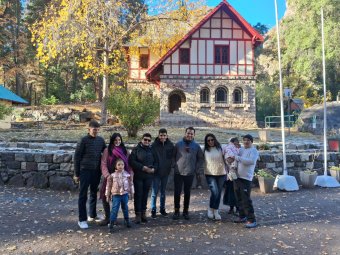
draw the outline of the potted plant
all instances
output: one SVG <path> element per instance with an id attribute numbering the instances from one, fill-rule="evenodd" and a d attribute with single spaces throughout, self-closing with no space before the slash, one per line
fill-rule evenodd
<path id="1" fill-rule="evenodd" d="M 340 129 L 336 130 L 337 129 L 333 129 L 328 132 L 328 145 L 329 151 L 339 152 L 340 150 Z"/>
<path id="2" fill-rule="evenodd" d="M 316 179 L 318 175 L 317 171 L 309 170 L 305 170 L 307 171 L 300 171 L 300 179 L 301 183 L 304 188 L 312 188 L 316 187 L 314 185 Z"/>
<path id="3" fill-rule="evenodd" d="M 340 182 L 340 165 L 338 166 L 332 166 L 330 169 L 330 173 L 332 177 L 333 175 L 334 179 L 335 177 L 337 181 Z"/>
<path id="4" fill-rule="evenodd" d="M 273 192 L 273 188 L 275 180 L 275 177 L 269 170 L 265 169 L 261 169 L 257 171 L 256 175 L 258 179 L 261 192 L 264 193 L 268 193 Z"/>

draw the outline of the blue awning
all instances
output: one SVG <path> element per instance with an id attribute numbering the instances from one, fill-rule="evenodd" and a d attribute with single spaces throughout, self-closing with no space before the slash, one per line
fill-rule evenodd
<path id="1" fill-rule="evenodd" d="M 14 102 L 17 103 L 28 104 L 28 101 L 20 97 L 8 89 L 1 85 L 0 86 L 0 99 L 1 99 Z"/>

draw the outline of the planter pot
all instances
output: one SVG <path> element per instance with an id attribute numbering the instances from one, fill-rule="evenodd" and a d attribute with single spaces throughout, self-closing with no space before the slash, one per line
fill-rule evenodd
<path id="1" fill-rule="evenodd" d="M 305 173 L 304 171 L 300 171 L 300 179 L 301 183 L 304 188 L 312 188 L 316 187 L 314 185 L 316 179 L 318 175 L 317 172 L 310 174 L 312 173 Z"/>
<path id="2" fill-rule="evenodd" d="M 335 178 L 339 183 L 340 181 L 340 171 L 336 170 L 330 170 L 330 172 L 331 176 Z"/>
<path id="3" fill-rule="evenodd" d="M 329 151 L 339 152 L 340 150 L 340 138 L 328 138 L 328 143 Z"/>
<path id="4" fill-rule="evenodd" d="M 275 178 L 269 178 L 261 177 L 259 176 L 258 178 L 260 189 L 262 193 L 270 193 L 274 191 L 273 188 L 275 180 Z"/>

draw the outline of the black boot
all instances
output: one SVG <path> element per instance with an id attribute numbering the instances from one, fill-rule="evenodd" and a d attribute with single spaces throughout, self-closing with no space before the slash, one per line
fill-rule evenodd
<path id="1" fill-rule="evenodd" d="M 108 226 L 109 226 L 109 232 L 112 233 L 114 232 L 114 228 L 116 224 L 116 223 L 111 221 Z"/>
<path id="2" fill-rule="evenodd" d="M 162 216 L 167 217 L 168 215 L 168 214 L 165 209 L 161 209 L 160 212 Z"/>
<path id="3" fill-rule="evenodd" d="M 127 228 L 131 228 L 131 224 L 129 219 L 125 219 L 125 224 Z"/>
<path id="4" fill-rule="evenodd" d="M 147 223 L 148 221 L 147 220 L 146 213 L 144 210 L 141 215 L 141 222 L 143 223 Z"/>
<path id="5" fill-rule="evenodd" d="M 141 222 L 141 213 L 139 212 L 134 213 L 136 214 L 135 219 L 135 224 L 140 224 Z"/>
<path id="6" fill-rule="evenodd" d="M 183 212 L 183 214 L 182 214 L 185 220 L 189 220 L 190 219 L 188 211 L 188 209 L 184 209 Z"/>
<path id="7" fill-rule="evenodd" d="M 107 226 L 109 224 L 110 220 L 110 204 L 105 200 L 104 199 L 106 198 L 103 198 L 103 207 L 105 215 L 105 218 L 98 224 L 101 226 Z"/>
<path id="8" fill-rule="evenodd" d="M 156 217 L 156 210 L 152 210 L 151 212 L 151 216 L 154 220 Z"/>
<path id="9" fill-rule="evenodd" d="M 180 216 L 179 209 L 175 208 L 174 215 L 173 213 L 172 219 L 174 220 L 178 220 Z"/>

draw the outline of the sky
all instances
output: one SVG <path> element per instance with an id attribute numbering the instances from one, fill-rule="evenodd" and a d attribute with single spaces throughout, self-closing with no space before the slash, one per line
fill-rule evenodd
<path id="1" fill-rule="evenodd" d="M 252 25 L 254 25 L 259 22 L 263 24 L 268 26 L 268 28 L 272 28 L 276 24 L 275 19 L 275 9 L 274 0 L 227 0 L 230 5 L 249 23 Z M 277 0 L 278 8 L 279 19 L 281 19 L 284 14 L 286 7 L 286 0 Z M 214 7 L 218 5 L 222 0 L 206 0 L 206 4 L 210 7 Z"/>

